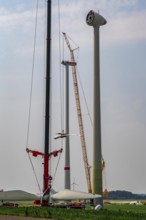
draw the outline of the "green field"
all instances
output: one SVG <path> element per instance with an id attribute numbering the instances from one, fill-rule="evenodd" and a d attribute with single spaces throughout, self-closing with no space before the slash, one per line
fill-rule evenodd
<path id="1" fill-rule="evenodd" d="M 64 209 L 57 208 L 37 207 L 0 207 L 0 215 L 8 215 L 27 216 L 44 218 L 48 219 L 47 218 L 59 220 L 75 220 L 73 219 L 80 220 L 130 220 L 146 220 L 146 206 L 144 205 L 119 205 L 112 204 L 108 205 L 105 205 L 104 210 L 101 210 L 98 212 L 94 210 L 88 209 L 90 208 L 84 210 Z"/>

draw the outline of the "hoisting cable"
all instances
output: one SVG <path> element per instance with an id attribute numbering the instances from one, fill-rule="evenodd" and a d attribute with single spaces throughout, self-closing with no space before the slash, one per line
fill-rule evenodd
<path id="1" fill-rule="evenodd" d="M 79 46 L 74 42 L 76 41 L 73 41 L 73 39 L 68 35 L 67 34 L 68 40 L 69 38 L 71 42 L 72 41 L 72 43 L 77 47 L 73 50 L 78 49 L 79 49 Z"/>
<path id="2" fill-rule="evenodd" d="M 58 160 L 55 171 L 53 177 L 52 181 L 52 185 L 53 187 L 54 180 L 56 176 L 57 171 L 59 164 L 61 156 L 61 155 L 60 153 Z"/>
<path id="3" fill-rule="evenodd" d="M 64 89 L 64 78 L 63 76 L 62 78 L 61 63 L 61 29 L 60 14 L 60 0 L 58 0 L 58 27 L 59 43 L 59 63 L 60 79 L 60 104 L 61 114 L 60 112 L 61 116 L 61 131 L 63 131 L 64 127 L 64 114 L 63 116 L 64 108 L 64 98 L 63 94 L 62 90 L 63 92 L 62 86 Z M 61 143 L 63 143 L 63 141 L 61 138 Z M 62 75 L 64 76 L 64 74 Z"/>
<path id="4" fill-rule="evenodd" d="M 30 123 L 31 110 L 32 102 L 32 92 L 33 86 L 34 70 L 35 56 L 36 40 L 37 30 L 37 26 L 38 10 L 38 1 L 40 0 L 37 0 L 36 9 L 35 27 L 34 36 L 33 54 L 32 67 L 31 81 L 30 92 L 29 104 L 28 119 L 27 133 L 26 146 L 27 149 L 28 145 L 29 139 Z M 29 159 L 33 170 L 36 181 L 40 192 L 41 194 L 41 190 L 39 182 L 34 168 L 30 155 L 28 154 L 29 155 Z"/>
<path id="5" fill-rule="evenodd" d="M 59 43 L 59 65 L 60 81 L 60 107 L 61 111 L 60 109 L 61 121 L 61 131 L 62 131 L 64 126 L 63 123 L 64 122 L 63 115 L 63 111 L 64 113 L 63 109 L 64 103 L 63 103 L 62 84 L 63 83 L 62 78 L 61 63 L 61 38 L 60 23 L 60 0 L 58 0 L 58 27 Z M 56 175 L 60 160 L 61 156 L 61 155 L 60 153 L 58 160 L 55 171 L 53 176 L 52 185 L 53 187 L 53 183 Z M 63 141 L 61 138 L 61 145 L 63 145 Z"/>
<path id="6" fill-rule="evenodd" d="M 93 129 L 93 124 L 91 116 L 87 102 L 87 101 L 83 87 L 83 86 L 79 72 L 78 68 L 75 69 L 77 69 L 77 73 L 79 80 L 79 81 L 81 88 L 85 103 L 87 111 L 90 121 L 91 126 Z M 103 170 L 103 178 L 105 185 L 105 192 L 108 193 L 107 188 L 107 182 L 106 178 L 105 165 L 104 165 L 102 172 Z M 103 157 L 102 155 L 102 160 L 104 163 L 105 164 L 105 162 L 103 158 Z"/>
<path id="7" fill-rule="evenodd" d="M 46 58 L 45 60 L 46 56 L 46 33 L 47 31 L 45 27 L 46 27 L 46 23 L 47 11 L 46 13 L 47 9 L 46 2 L 45 0 L 44 13 L 44 47 L 43 45 L 44 49 L 43 47 L 44 51 L 44 56 L 43 54 L 44 58 L 43 56 L 44 60 L 43 58 L 44 62 L 43 70 L 44 74 L 43 72 L 44 76 L 43 74 L 44 79 L 43 88 L 43 130 L 42 134 L 43 132 L 42 139 L 42 153 L 44 150 L 44 145 L 43 147 L 44 143 L 45 129 L 45 119 L 44 121 L 45 117 L 45 93 L 46 77 L 46 71 L 45 73 L 46 67 Z"/>
<path id="8" fill-rule="evenodd" d="M 85 103 L 87 110 L 91 125 L 91 127 L 93 123 L 92 122 L 91 116 L 87 102 L 85 94 L 83 87 L 83 86 L 79 72 L 78 67 L 76 67 L 77 71 L 77 76 L 78 74 L 79 81 L 81 88 Z M 78 59 L 79 49 L 78 45 L 71 39 L 72 38 L 67 35 L 68 37 L 76 47 L 74 50 L 78 49 L 76 50 L 78 50 L 76 61 L 78 64 Z"/>
<path id="9" fill-rule="evenodd" d="M 78 67 L 76 67 L 78 77 L 80 86 L 82 91 L 83 96 L 85 103 L 85 104 L 87 111 L 90 121 L 91 127 L 93 127 L 93 124 L 91 116 L 87 102 L 87 101 L 83 87 L 83 86 L 79 72 Z M 105 165 L 104 165 L 102 172 L 103 170 L 103 176 L 105 184 L 105 190 L 106 194 L 108 194 L 107 187 L 106 188 L 107 184 L 106 175 L 105 169 Z M 68 36 L 68 37 L 77 47 L 77 44 Z M 78 64 L 78 53 L 77 55 L 77 58 L 76 59 Z M 102 160 L 104 163 L 105 164 L 105 161 L 104 160 L 102 156 Z M 79 49 L 79 47 L 78 47 L 73 50 Z"/>
<path id="10" fill-rule="evenodd" d="M 87 101 L 83 87 L 83 86 L 79 72 L 78 68 L 76 66 L 77 71 L 77 75 L 78 75 L 79 82 L 82 92 L 86 107 L 87 111 L 90 121 L 91 126 L 93 129 L 93 124 L 91 116 L 87 102 Z M 106 193 L 108 193 L 107 189 L 106 185 L 107 186 L 106 176 L 105 167 L 104 165 L 102 172 L 103 170 L 103 176 L 105 184 L 105 189 Z M 105 164 L 103 157 L 102 156 L 102 160 L 104 163 Z M 73 44 L 75 42 L 70 38 L 72 40 Z"/>
<path id="11" fill-rule="evenodd" d="M 90 120 L 91 126 L 93 125 L 92 121 L 91 116 L 87 102 L 85 94 L 83 87 L 83 86 L 80 75 L 77 67 L 77 73 L 79 80 L 79 81 L 81 88 L 84 99 L 87 110 L 88 115 Z"/>
<path id="12" fill-rule="evenodd" d="M 34 174 L 38 187 L 38 188 L 40 192 L 41 195 L 41 188 L 36 174 L 34 166 L 32 162 L 32 160 L 29 153 L 28 152 L 29 159 L 33 170 Z"/>
<path id="13" fill-rule="evenodd" d="M 64 102 L 63 91 L 62 93 L 63 89 L 62 88 L 64 84 L 63 85 L 64 81 L 64 78 L 62 78 L 61 63 L 61 33 L 60 28 L 61 30 L 60 25 L 61 27 L 60 22 L 60 0 L 58 0 L 58 27 L 59 43 L 59 65 L 60 81 L 60 114 L 61 118 L 60 116 L 61 120 L 61 131 L 63 131 L 64 125 L 64 120 L 63 116 L 64 108 Z M 53 178 L 52 181 L 52 185 L 53 187 L 54 180 L 56 175 L 60 160 L 61 156 L 61 155 L 60 153 L 58 160 L 55 171 L 54 172 Z M 61 138 L 61 145 L 63 145 L 63 141 Z"/>

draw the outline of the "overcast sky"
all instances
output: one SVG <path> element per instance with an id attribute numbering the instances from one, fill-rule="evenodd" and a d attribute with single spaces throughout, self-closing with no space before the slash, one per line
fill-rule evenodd
<path id="1" fill-rule="evenodd" d="M 103 185 L 110 190 L 127 190 L 136 193 L 146 193 L 146 177 L 145 173 L 146 161 L 146 91 L 145 87 L 146 81 L 146 4 L 145 0 L 92 0 L 88 1 L 78 0 L 60 0 L 60 32 L 66 32 L 76 44 L 80 47 L 77 61 L 78 63 L 78 69 L 84 90 L 90 113 L 92 118 L 93 56 L 93 28 L 86 25 L 86 15 L 90 10 L 99 11 L 107 20 L 107 24 L 100 28 L 101 94 L 101 114 L 102 136 L 102 154 L 106 164 L 106 168 L 103 174 Z M 21 189 L 33 192 L 39 192 L 34 176 L 28 156 L 25 151 L 27 139 L 28 114 L 30 90 L 32 66 L 36 1 L 23 0 L 0 0 L 0 7 L 0 122 L 0 187 L 6 190 L 17 189 Z M 45 0 L 39 0 L 38 26 L 37 35 L 32 100 L 32 104 L 28 147 L 41 151 L 43 151 L 44 140 L 43 135 L 44 107 L 44 78 L 45 70 L 44 66 L 45 20 Z M 51 149 L 60 149 L 63 143 L 59 140 L 54 140 L 53 137 L 56 133 L 61 131 L 60 95 L 60 69 L 63 75 L 63 67 L 60 68 L 59 44 L 59 38 L 61 43 L 61 60 L 64 52 L 64 59 L 70 60 L 68 49 L 63 46 L 62 34 L 59 36 L 58 5 L 58 0 L 52 0 L 52 99 L 52 128 Z M 86 181 L 83 164 L 80 137 L 70 137 L 71 157 L 71 182 L 75 181 L 78 185 L 74 189 L 79 190 L 87 191 Z M 92 128 L 83 99 L 83 95 L 80 90 L 85 133 L 89 162 L 92 166 Z M 70 104 L 71 108 L 70 121 L 70 133 L 79 133 L 72 82 L 72 77 L 70 77 Z M 63 189 L 64 185 L 64 153 L 62 153 L 58 169 L 53 184 L 53 188 L 57 190 Z M 41 187 L 42 187 L 42 158 L 32 158 Z M 52 158 L 52 177 L 57 164 L 58 158 Z"/>

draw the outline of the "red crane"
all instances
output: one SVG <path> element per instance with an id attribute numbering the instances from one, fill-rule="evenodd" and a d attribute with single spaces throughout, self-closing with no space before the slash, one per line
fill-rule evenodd
<path id="1" fill-rule="evenodd" d="M 63 149 L 62 148 L 58 150 L 55 150 L 49 153 L 50 154 L 45 154 L 45 153 L 34 150 L 32 150 L 28 148 L 26 148 L 26 152 L 28 153 L 32 153 L 32 156 L 36 157 L 38 156 L 42 156 L 44 158 L 44 162 L 46 159 L 47 163 L 44 163 L 44 180 L 46 184 L 46 187 L 48 188 L 43 188 L 43 192 L 44 192 L 49 189 L 51 189 L 52 186 L 51 185 L 52 176 L 48 174 L 48 167 L 45 166 L 48 166 L 48 162 L 52 155 L 53 156 L 55 157 L 58 156 L 59 153 L 62 153 Z M 46 174 L 45 172 L 46 170 Z"/>

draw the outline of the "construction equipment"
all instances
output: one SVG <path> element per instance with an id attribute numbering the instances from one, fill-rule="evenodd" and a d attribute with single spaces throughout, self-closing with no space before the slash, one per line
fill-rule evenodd
<path id="1" fill-rule="evenodd" d="M 44 158 L 45 154 L 44 153 L 34 150 L 32 150 L 28 148 L 26 148 L 26 152 L 28 153 L 32 153 L 32 156 L 37 157 L 39 155 L 43 156 Z M 62 148 L 58 150 L 55 150 L 49 153 L 48 158 L 50 158 L 51 156 L 55 156 L 54 157 L 58 156 L 59 153 L 62 153 L 63 149 Z"/>
<path id="2" fill-rule="evenodd" d="M 83 157 L 85 171 L 87 183 L 88 191 L 90 193 L 92 192 L 91 185 L 90 175 L 90 171 L 88 161 L 86 149 L 85 137 L 84 134 L 83 123 L 81 110 L 80 101 L 78 86 L 76 71 L 76 69 L 75 65 L 72 65 L 72 73 L 74 86 L 74 90 L 76 103 L 77 112 L 79 127 L 80 132 L 81 142 Z M 65 40 L 70 52 L 71 60 L 72 63 L 75 63 L 74 52 L 74 51 L 71 47 L 68 39 L 66 33 L 63 33 L 64 37 Z"/>
<path id="3" fill-rule="evenodd" d="M 106 185 L 106 180 L 105 167 L 105 161 L 102 157 L 102 170 L 103 176 L 105 183 L 105 189 L 103 191 L 103 197 L 104 199 L 108 199 L 108 197 L 109 193 L 107 188 Z"/>
<path id="4" fill-rule="evenodd" d="M 48 159 L 48 162 L 52 155 L 53 156 L 55 157 L 58 156 L 59 152 L 61 154 L 63 150 L 62 148 L 58 150 L 55 150 L 46 155 L 45 153 L 34 150 L 32 150 L 28 148 L 26 148 L 26 152 L 29 154 L 30 153 L 33 155 L 31 156 L 37 157 L 38 156 L 42 156 L 43 158 L 46 157 L 47 161 Z M 48 181 L 48 188 L 45 190 L 43 189 L 44 194 L 46 190 L 50 190 L 52 186 L 51 184 L 52 180 L 52 176 L 50 174 L 47 178 L 49 179 L 47 179 Z"/>

